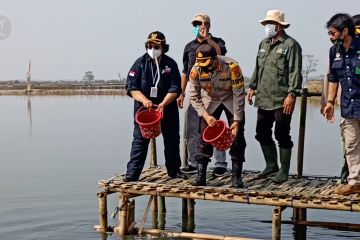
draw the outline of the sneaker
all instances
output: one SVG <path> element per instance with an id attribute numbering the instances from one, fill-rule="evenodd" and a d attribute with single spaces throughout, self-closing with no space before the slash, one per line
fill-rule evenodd
<path id="1" fill-rule="evenodd" d="M 222 176 L 226 173 L 227 169 L 225 168 L 219 167 L 215 167 L 212 173 L 213 175 L 218 176 Z"/>
<path id="2" fill-rule="evenodd" d="M 193 167 L 192 165 L 189 165 L 183 168 L 181 168 L 181 172 L 186 173 L 196 173 L 197 171 L 197 167 Z"/>
<path id="3" fill-rule="evenodd" d="M 348 195 L 359 193 L 360 195 L 360 185 L 354 185 L 346 184 L 348 185 L 343 185 L 337 188 L 334 192 L 336 194 L 343 195 L 347 196 Z"/>

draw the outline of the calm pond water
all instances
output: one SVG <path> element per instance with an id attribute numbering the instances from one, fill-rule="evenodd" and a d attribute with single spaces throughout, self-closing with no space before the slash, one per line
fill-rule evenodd
<path id="1" fill-rule="evenodd" d="M 96 195 L 98 191 L 97 183 L 98 179 L 108 179 L 118 172 L 124 172 L 129 154 L 132 131 L 132 100 L 126 96 L 64 97 L 28 97 L 2 96 L 0 100 L 0 152 L 0 239 L 34 240 L 63 239 L 106 239 L 94 230 L 93 226 L 98 224 L 98 201 Z M 228 203 L 196 201 L 196 232 L 215 234 L 234 235 L 264 239 L 271 239 L 271 222 L 272 207 Z M 312 174 L 338 175 L 342 164 L 338 124 L 327 124 L 319 112 L 319 107 L 311 105 L 308 110 L 305 154 L 304 173 Z M 256 121 L 256 109 L 247 105 L 246 114 L 246 136 L 247 144 L 245 169 L 263 169 L 264 162 L 259 145 L 254 138 L 254 132 Z M 360 213 L 332 211 L 308 210 L 308 219 L 315 221 L 338 221 L 360 223 Z M 330 230 L 325 228 L 308 227 L 306 239 L 360 239 L 360 233 Z M 181 199 L 167 199 L 166 228 L 181 232 Z M 137 223 L 141 221 L 147 198 L 137 198 Z M 299 106 L 292 121 L 292 135 L 296 144 L 298 134 Z M 282 225 L 282 239 L 296 239 L 291 225 Z M 109 197 L 108 208 L 110 214 L 117 205 L 117 194 Z M 292 210 L 286 209 L 283 215 L 283 220 L 290 220 Z M 160 141 L 158 145 L 159 163 L 163 163 L 162 149 Z M 295 172 L 296 150 L 293 155 L 291 172 Z M 109 219 L 109 225 L 117 225 L 117 220 Z M 107 239 L 120 239 L 117 235 L 111 235 Z M 147 224 L 151 225 L 150 216 Z"/>

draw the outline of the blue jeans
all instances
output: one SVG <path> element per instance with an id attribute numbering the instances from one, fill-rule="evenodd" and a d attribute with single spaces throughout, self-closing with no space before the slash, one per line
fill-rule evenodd
<path id="1" fill-rule="evenodd" d="M 199 141 L 202 137 L 200 131 L 201 119 L 198 115 L 196 111 L 190 103 L 189 105 L 186 112 L 187 123 L 186 136 L 189 156 L 188 160 L 188 164 L 192 166 L 197 168 L 197 162 L 195 159 L 195 157 L 198 151 L 198 147 Z M 215 149 L 215 151 L 214 156 L 216 161 L 215 163 L 215 167 L 227 168 L 226 156 L 226 152 Z"/>

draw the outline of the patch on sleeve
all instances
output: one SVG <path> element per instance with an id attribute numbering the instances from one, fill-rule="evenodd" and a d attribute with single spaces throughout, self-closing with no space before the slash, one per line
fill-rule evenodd
<path id="1" fill-rule="evenodd" d="M 192 68 L 192 69 L 190 73 L 190 79 L 194 80 L 198 80 L 199 78 L 199 74 L 197 70 L 198 69 Z"/>
<path id="2" fill-rule="evenodd" d="M 236 89 L 240 89 L 244 84 L 244 80 L 242 72 L 239 65 L 237 63 L 233 62 L 231 63 L 230 64 L 230 73 L 231 73 L 230 77 L 232 81 L 233 88 Z"/>
<path id="3" fill-rule="evenodd" d="M 129 76 L 134 77 L 135 77 L 136 73 L 136 71 L 132 70 L 130 70 L 129 75 Z"/>

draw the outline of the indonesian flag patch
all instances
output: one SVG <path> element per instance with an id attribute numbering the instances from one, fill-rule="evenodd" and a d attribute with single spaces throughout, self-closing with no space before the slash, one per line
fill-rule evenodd
<path id="1" fill-rule="evenodd" d="M 132 70 L 129 72 L 129 76 L 134 77 L 136 75 L 136 71 Z"/>

